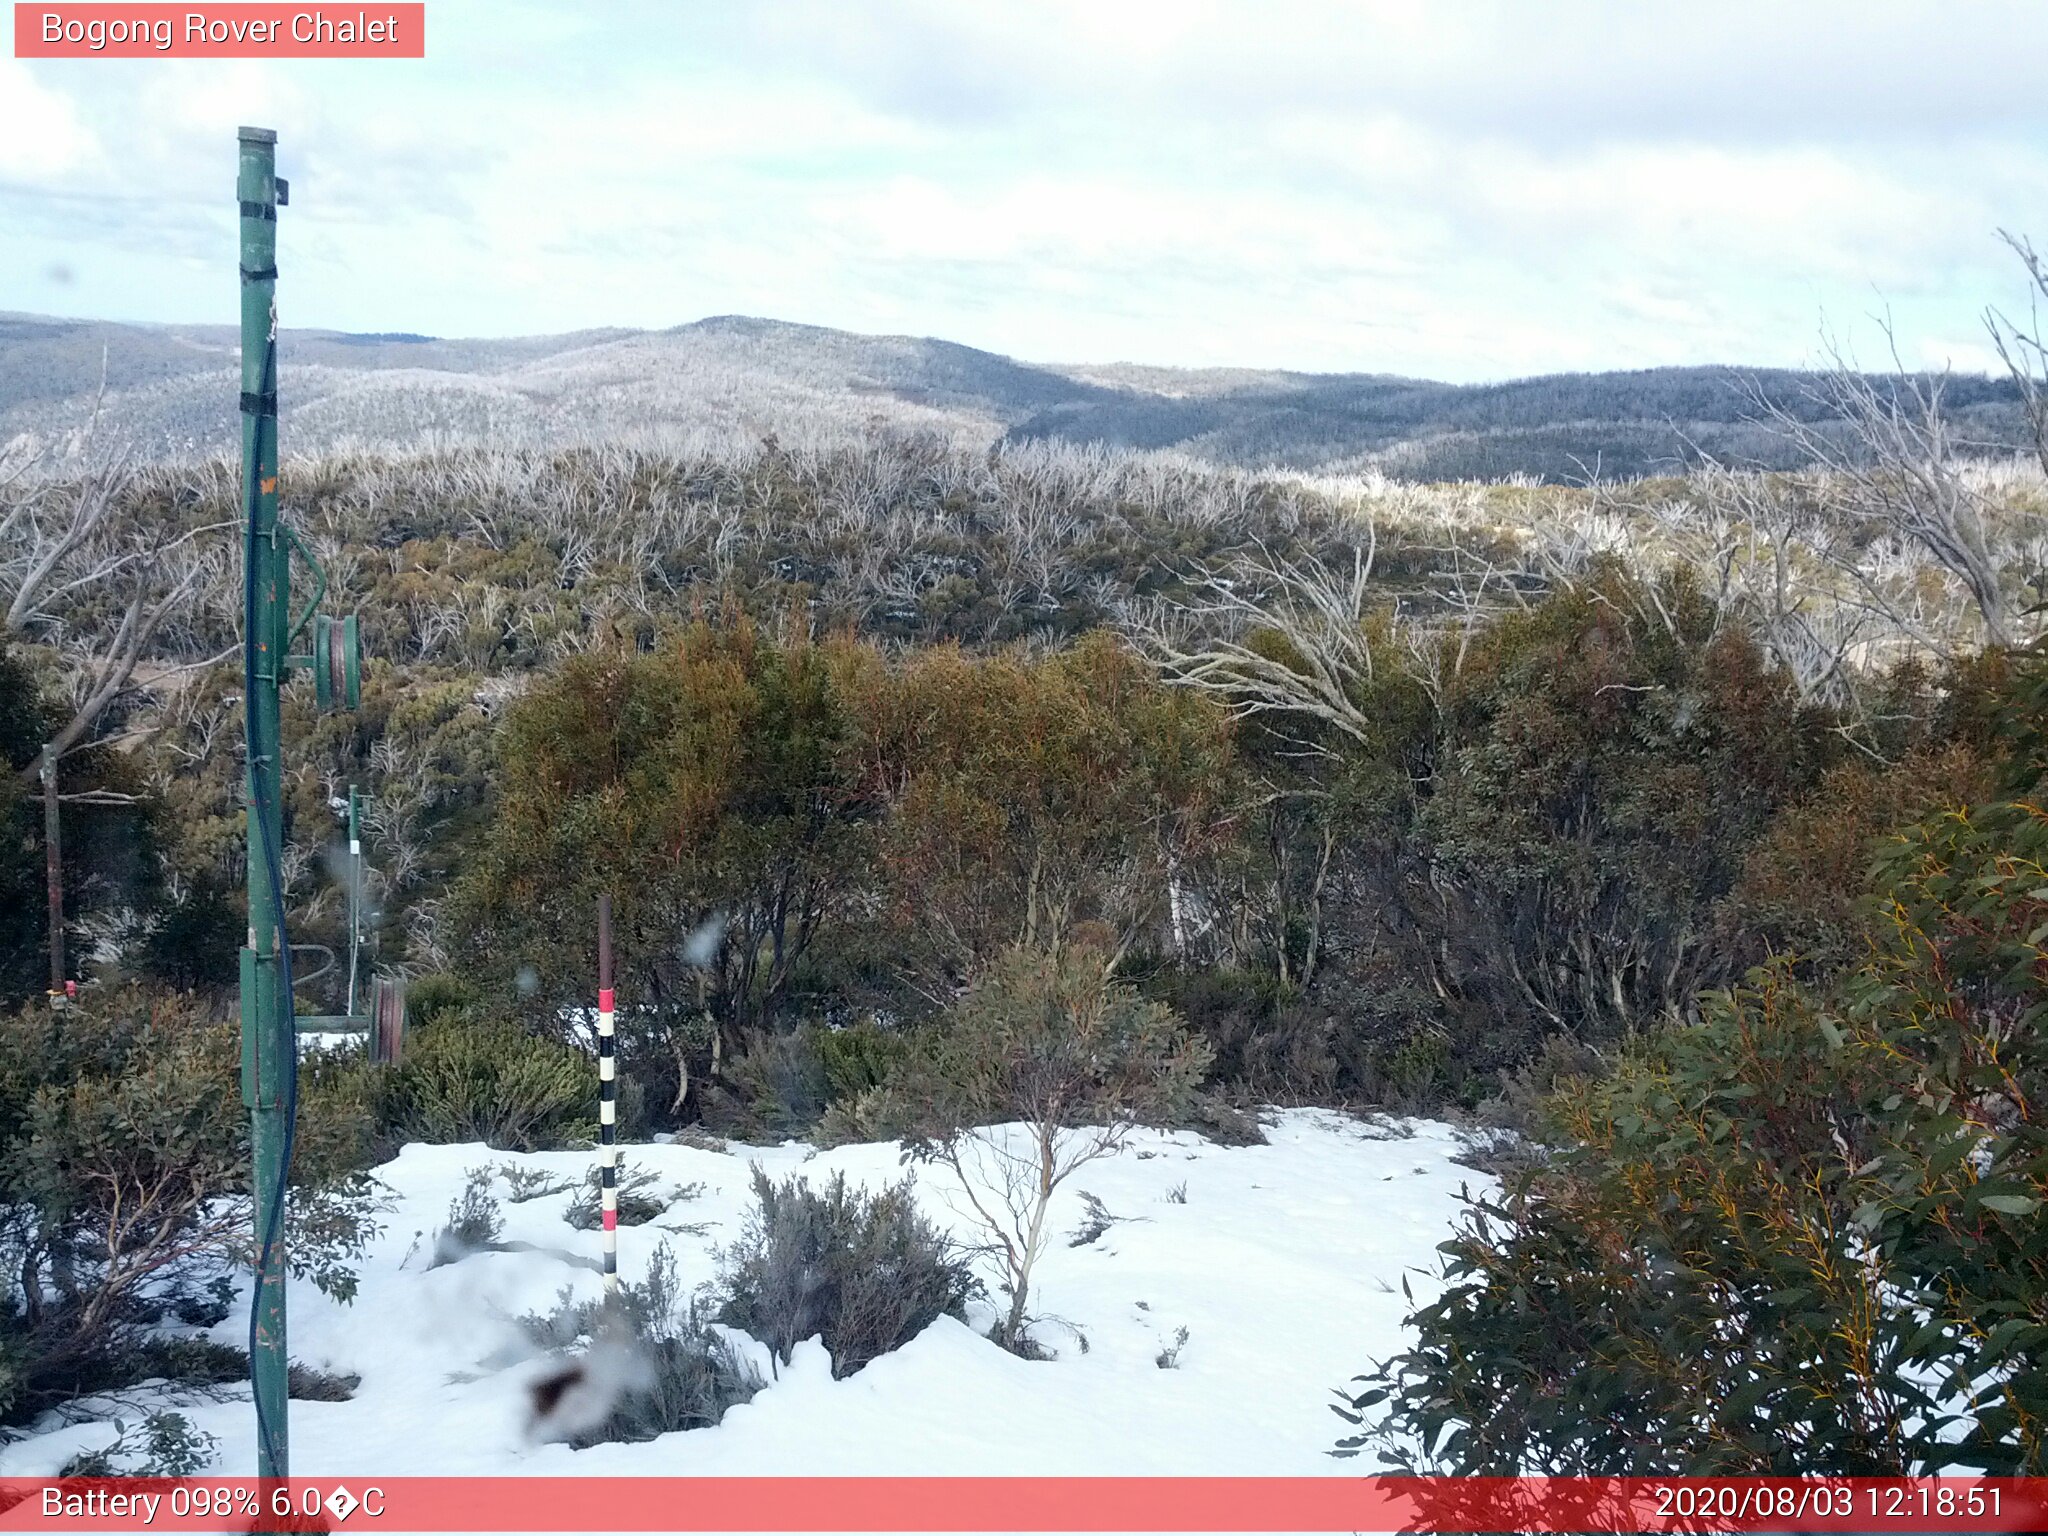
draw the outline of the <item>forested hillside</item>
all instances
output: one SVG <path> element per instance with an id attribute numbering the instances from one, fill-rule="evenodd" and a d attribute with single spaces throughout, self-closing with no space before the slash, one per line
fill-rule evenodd
<path id="1" fill-rule="evenodd" d="M 602 331 L 490 341 L 285 330 L 281 336 L 283 439 L 303 453 L 473 445 L 549 449 L 624 443 L 686 451 L 742 452 L 764 437 L 813 446 L 847 443 L 880 429 L 929 431 L 962 448 L 1028 440 L 1181 452 L 1221 465 L 1375 472 L 1421 482 L 1522 477 L 1565 483 L 1676 472 L 1704 458 L 1780 470 L 1813 463 L 1813 454 L 1769 426 L 1774 408 L 1826 426 L 1851 443 L 1824 374 L 1709 367 L 1556 376 L 1466 387 L 1378 375 L 1033 364 L 930 338 L 876 337 L 729 315 L 657 332 Z M 59 445 L 75 441 L 106 372 L 101 430 L 147 457 L 203 458 L 233 449 L 237 339 L 230 327 L 146 327 L 0 314 L 0 443 L 23 434 Z M 2020 393 L 2010 380 L 1961 375 L 1945 385 L 1956 427 L 1987 452 L 2022 445 Z"/>
<path id="2" fill-rule="evenodd" d="M 1988 633 L 2016 634 L 2038 487 L 2022 473 L 1956 466 L 1984 515 L 1990 593 L 1878 516 L 1852 477 L 1707 476 L 1594 490 L 1261 476 L 1107 451 L 1025 444 L 984 455 L 899 438 L 855 448 L 673 457 L 628 450 L 303 458 L 286 466 L 287 506 L 361 616 L 370 661 L 360 716 L 318 717 L 295 695 L 290 862 L 309 937 L 332 943 L 341 912 L 324 866 L 336 798 L 353 782 L 370 792 L 384 963 L 418 974 L 465 966 L 524 1008 L 535 1026 L 588 991 L 587 957 L 545 956 L 592 879 L 628 881 L 626 963 L 665 1019 L 641 1045 L 663 1115 L 748 1114 L 759 1089 L 731 1076 L 793 1029 L 874 1019 L 893 1030 L 932 1016 L 998 952 L 1084 930 L 1216 1033 L 1221 1059 L 1255 1096 L 1477 1105 L 1546 1037 L 1589 1045 L 1625 1039 L 1781 945 L 1847 944 L 1826 879 L 1779 868 L 1765 849 L 1810 798 L 1886 764 L 1967 777 L 1989 739 L 1975 698 L 2001 675 L 1971 660 Z M 151 625 L 133 673 L 93 718 L 69 773 L 138 797 L 76 813 L 146 830 L 146 842 L 77 888 L 74 942 L 125 965 L 169 933 L 232 934 L 240 876 L 234 718 L 233 473 L 222 465 L 124 470 L 98 482 L 16 482 L 19 516 L 58 538 L 66 505 L 107 509 L 67 561 L 108 574 L 61 595 L 49 574 L 24 611 L 62 604 L 65 629 L 21 626 L 13 761 L 28 764 L 45 733 L 96 697 L 90 665 L 64 684 L 66 655 L 108 657 L 131 599 Z M 716 918 L 729 926 L 717 966 L 683 975 L 659 937 Z M 179 977 L 226 976 L 233 948 L 176 943 Z M 40 941 L 26 908 L 12 948 L 16 988 L 33 987 Z M 25 825 L 14 880 L 33 887 L 33 832 Z"/>

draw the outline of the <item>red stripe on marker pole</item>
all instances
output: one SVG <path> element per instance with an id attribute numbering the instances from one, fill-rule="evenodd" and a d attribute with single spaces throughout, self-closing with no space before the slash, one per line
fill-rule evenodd
<path id="1" fill-rule="evenodd" d="M 0 1530 L 88 1531 L 248 1529 L 251 1518 L 324 1515 L 327 1529 L 397 1532 L 588 1531 L 599 1500 L 603 1529 L 621 1532 L 1229 1532 L 1484 1531 L 1651 1533 L 1701 1532 L 2004 1532 L 2048 1529 L 2048 1479 L 1642 1478 L 1161 1477 L 783 1477 L 357 1478 L 20 1480 L 0 1489 Z"/>
<path id="2" fill-rule="evenodd" d="M 424 58 L 424 3 L 379 3 L 372 8 L 255 3 L 209 4 L 15 3 L 14 8 L 14 56 L 58 58 L 281 58 L 336 57 Z"/>
<path id="3" fill-rule="evenodd" d="M 614 990 L 610 988 L 602 988 L 599 994 L 599 1009 L 604 1012 L 615 1012 L 614 995 Z"/>

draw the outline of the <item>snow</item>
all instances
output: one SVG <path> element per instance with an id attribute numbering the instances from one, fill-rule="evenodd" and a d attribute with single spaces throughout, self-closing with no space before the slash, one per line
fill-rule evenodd
<path id="1" fill-rule="evenodd" d="M 1335 1388 L 1404 1345 L 1403 1316 L 1430 1293 L 1435 1245 L 1449 1235 L 1460 1187 L 1488 1181 L 1452 1160 L 1459 1144 L 1451 1127 L 1294 1109 L 1265 1116 L 1269 1145 L 1224 1148 L 1187 1133 L 1139 1133 L 1121 1152 L 1085 1167 L 1054 1197 L 1052 1244 L 1037 1268 L 1031 1312 L 1046 1318 L 1033 1333 L 1057 1358 L 1026 1362 L 986 1340 L 994 1302 L 933 1327 L 848 1379 L 834 1381 L 822 1343 L 808 1342 L 757 1397 L 711 1428 L 581 1451 L 527 1440 L 525 1384 L 545 1367 L 519 1326 L 521 1316 L 600 1294 L 599 1238 L 563 1220 L 572 1192 L 514 1204 L 497 1181 L 510 1251 L 485 1251 L 429 1270 L 434 1235 L 473 1167 L 509 1162 L 580 1182 L 594 1160 L 587 1151 L 509 1156 L 478 1145 L 411 1145 L 378 1172 L 394 1199 L 348 1306 L 294 1283 L 288 1329 L 295 1361 L 362 1379 L 352 1401 L 291 1403 L 292 1470 L 308 1476 L 531 1474 L 1357 1475 L 1359 1465 L 1326 1454 L 1347 1426 L 1328 1410 Z M 750 1208 L 749 1164 L 877 1186 L 903 1173 L 894 1143 L 821 1150 L 790 1144 L 713 1151 L 682 1144 L 632 1145 L 623 1158 L 674 1186 L 703 1185 L 651 1224 L 620 1230 L 621 1272 L 637 1280 L 660 1239 L 671 1242 L 686 1284 L 708 1283 Z M 57 1424 L 0 1449 L 0 1475 L 49 1476 L 76 1452 L 112 1440 L 112 1422 Z M 178 1401 L 177 1410 L 220 1441 L 216 1471 L 253 1470 L 255 1429 L 246 1391 L 219 1401 Z M 959 1189 L 941 1169 L 918 1170 L 918 1192 L 927 1213 L 965 1235 L 973 1231 Z M 1071 1246 L 1086 1190 L 1121 1219 L 1091 1245 Z M 247 1315 L 239 1309 L 215 1334 L 241 1344 Z M 1156 1363 L 1183 1327 L 1188 1333 L 1174 1369 Z"/>

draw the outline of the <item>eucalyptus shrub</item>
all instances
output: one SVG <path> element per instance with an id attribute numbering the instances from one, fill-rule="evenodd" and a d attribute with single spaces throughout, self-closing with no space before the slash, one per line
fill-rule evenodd
<path id="1" fill-rule="evenodd" d="M 80 1393 L 113 1390 L 149 1376 L 184 1372 L 150 1332 L 166 1312 L 202 1324 L 224 1319 L 235 1272 L 250 1261 L 249 1120 L 241 1098 L 238 1027 L 191 997 L 133 989 L 92 990 L 63 1011 L 36 1002 L 0 1019 L 0 1423 L 13 1422 Z M 293 1274 L 346 1301 L 354 1292 L 353 1266 L 375 1228 L 378 1188 L 363 1170 L 362 1106 L 354 1077 L 330 1065 L 308 1062 L 301 1075 L 287 1252 Z"/>
<path id="2" fill-rule="evenodd" d="M 1374 1446 L 1397 1467 L 1465 1473 L 1931 1473 L 1960 1465 L 2002 1475 L 2038 1475 L 2048 1460 L 2048 1236 L 2039 1215 L 2048 1193 L 2048 1014 L 2048 814 L 2031 797 L 1940 814 L 1887 843 L 1871 918 L 1880 940 L 1869 961 L 1825 987 L 1803 986 L 1783 963 L 1706 1002 L 1701 1022 L 1645 1040 L 1607 1081 L 1570 1080 L 1548 1104 L 1553 1156 L 1504 1193 L 1471 1199 L 1460 1231 L 1442 1247 L 1444 1290 L 1414 1315 L 1418 1344 L 1381 1367 L 1338 1410 L 1362 1430 L 1339 1444 L 1347 1453 Z"/>

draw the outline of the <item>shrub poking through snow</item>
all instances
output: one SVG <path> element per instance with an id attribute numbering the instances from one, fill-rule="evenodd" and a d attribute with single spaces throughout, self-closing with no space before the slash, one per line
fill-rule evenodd
<path id="1" fill-rule="evenodd" d="M 505 1179 L 508 1189 L 508 1199 L 513 1203 L 523 1203 L 568 1192 L 576 1187 L 576 1181 L 571 1178 L 556 1176 L 543 1169 L 532 1168 L 510 1161 L 498 1165 L 497 1172 Z"/>
<path id="2" fill-rule="evenodd" d="M 469 1254 L 493 1247 L 503 1234 L 502 1209 L 491 1191 L 497 1169 L 486 1165 L 468 1170 L 463 1191 L 450 1205 L 446 1223 L 435 1235 L 433 1259 L 430 1268 L 457 1261 Z"/>
<path id="3" fill-rule="evenodd" d="M 910 1122 L 909 1111 L 902 1094 L 887 1085 L 868 1089 L 846 1099 L 835 1102 L 826 1112 L 812 1133 L 812 1142 L 823 1149 L 853 1143 L 898 1140 Z"/>
<path id="4" fill-rule="evenodd" d="M 849 1376 L 873 1359 L 908 1342 L 941 1315 L 963 1316 L 966 1301 L 980 1292 L 966 1256 L 917 1210 L 909 1177 L 877 1192 L 848 1187 L 843 1172 L 816 1188 L 795 1175 L 776 1185 L 757 1164 L 752 1171 L 756 1204 L 739 1241 L 722 1254 L 727 1297 L 720 1319 L 761 1339 L 786 1364 L 796 1343 L 821 1334 L 837 1377 Z"/>
<path id="5" fill-rule="evenodd" d="M 288 1369 L 288 1398 L 299 1401 L 340 1402 L 352 1400 L 361 1382 L 361 1375 L 354 1373 L 338 1374 L 292 1362 Z"/>
<path id="6" fill-rule="evenodd" d="M 551 1316 L 527 1318 L 528 1334 L 563 1357 L 530 1385 L 532 1414 L 528 1430 L 538 1440 L 565 1441 L 578 1449 L 604 1442 L 642 1442 L 666 1433 L 716 1425 L 729 1407 L 748 1401 L 766 1384 L 754 1366 L 708 1319 L 703 1301 L 683 1291 L 672 1251 L 665 1242 L 654 1253 L 646 1280 L 621 1286 L 616 1295 L 596 1302 L 563 1302 Z"/>
<path id="7" fill-rule="evenodd" d="M 658 1176 L 649 1170 L 636 1168 L 622 1162 L 618 1171 L 617 1209 L 620 1225 L 639 1225 L 653 1220 L 678 1201 L 694 1198 L 704 1190 L 701 1184 L 663 1188 Z M 576 1198 L 568 1208 L 565 1218 L 572 1227 L 586 1231 L 598 1229 L 601 1221 L 601 1186 L 599 1171 L 593 1168 L 588 1173 Z"/>
<path id="8" fill-rule="evenodd" d="M 1110 978 L 1110 955 L 1095 946 L 1076 944 L 1052 955 L 1013 949 L 959 1003 L 951 1029 L 935 1033 L 923 1052 L 898 1070 L 902 1099 L 917 1117 L 917 1130 L 906 1142 L 905 1158 L 950 1168 L 1003 1263 L 1010 1306 L 993 1337 L 1013 1348 L 1025 1330 L 1031 1273 L 1049 1238 L 1046 1216 L 1054 1192 L 1081 1167 L 1120 1148 L 1139 1125 L 1165 1123 L 1186 1111 L 1212 1058 L 1211 1047 L 1188 1032 L 1171 1009 Z M 1003 1124 L 1022 1120 L 1021 1131 Z"/>
<path id="9" fill-rule="evenodd" d="M 182 1415 L 171 1411 L 151 1414 L 132 1430 L 117 1421 L 118 1438 L 104 1447 L 73 1457 L 58 1473 L 63 1478 L 153 1477 L 160 1478 L 192 1477 L 212 1465 L 218 1449 L 218 1438 L 197 1429 Z"/>
<path id="10" fill-rule="evenodd" d="M 1116 1215 L 1093 1193 L 1084 1190 L 1078 1192 L 1084 1208 L 1084 1215 L 1069 1241 L 1069 1247 L 1080 1247 L 1092 1245 L 1108 1232 L 1112 1226 L 1130 1219 Z"/>

